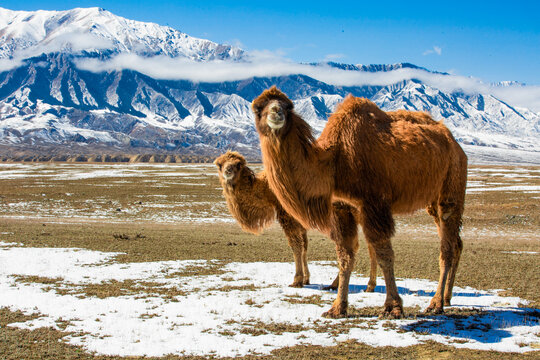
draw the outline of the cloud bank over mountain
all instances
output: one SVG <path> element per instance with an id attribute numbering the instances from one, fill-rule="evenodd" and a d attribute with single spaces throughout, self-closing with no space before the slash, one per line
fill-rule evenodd
<path id="1" fill-rule="evenodd" d="M 0 145 L 23 148 L 61 146 L 72 149 L 75 144 L 85 151 L 107 148 L 130 152 L 152 151 L 215 154 L 227 149 L 235 149 L 256 157 L 259 153 L 258 137 L 254 128 L 250 102 L 270 85 L 277 85 L 291 97 L 297 110 L 318 133 L 323 129 L 329 115 L 347 94 L 369 98 L 384 110 L 404 109 L 430 112 L 435 119 L 445 121 L 457 139 L 469 149 L 490 148 L 512 150 L 540 152 L 537 139 L 540 134 L 540 87 L 508 82 L 489 84 L 475 78 L 431 71 L 408 63 L 397 64 L 354 65 L 331 62 L 314 64 L 296 63 L 278 53 L 263 50 L 246 52 L 237 47 L 195 38 L 169 27 L 126 19 L 99 8 L 52 11 L 21 12 L 0 9 Z"/>
<path id="2" fill-rule="evenodd" d="M 386 86 L 409 80 L 416 79 L 447 92 L 464 92 L 470 94 L 490 93 L 510 103 L 536 111 L 540 112 L 540 86 L 530 86 L 519 84 L 513 84 L 503 87 L 495 85 L 487 84 L 476 78 L 454 75 L 429 72 L 423 69 L 404 68 L 383 72 L 363 72 L 352 70 L 344 70 L 324 64 L 299 64 L 278 56 L 272 56 L 267 53 L 250 55 L 245 61 L 217 61 L 199 62 L 181 58 L 172 58 L 165 56 L 145 57 L 134 54 L 120 54 L 110 59 L 104 60 L 84 58 L 77 61 L 77 66 L 82 69 L 94 72 L 117 71 L 128 69 L 137 71 L 158 79 L 181 80 L 187 80 L 195 82 L 218 82 L 243 80 L 253 77 L 270 77 L 302 74 L 334 86 Z"/>

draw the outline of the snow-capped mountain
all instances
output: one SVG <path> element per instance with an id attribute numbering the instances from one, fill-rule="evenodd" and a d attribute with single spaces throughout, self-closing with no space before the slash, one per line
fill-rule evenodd
<path id="1" fill-rule="evenodd" d="M 108 53 L 128 52 L 146 56 L 163 55 L 173 57 L 184 57 L 199 61 L 219 59 L 239 59 L 243 52 L 240 48 L 215 43 L 208 40 L 195 38 L 167 26 L 130 20 L 115 15 L 110 12 L 100 8 L 80 8 L 64 11 L 13 11 L 0 8 L 0 58 L 13 58 L 55 51 L 70 52 L 84 51 L 89 52 L 104 51 Z"/>
<path id="2" fill-rule="evenodd" d="M 81 58 L 107 58 L 124 53 L 150 57 L 157 55 L 199 62 L 226 60 L 242 64 L 247 54 L 237 48 L 191 37 L 171 28 L 124 19 L 98 8 L 64 11 L 23 12 L 0 9 L 0 59 L 19 61 L 18 65 L 0 73 L 0 145 L 23 149 L 47 149 L 52 148 L 92 153 L 107 150 L 121 152 L 160 152 L 216 154 L 227 149 L 236 149 L 251 157 L 259 157 L 259 144 L 249 103 L 269 86 L 276 85 L 294 101 L 296 110 L 319 132 L 324 128 L 327 117 L 347 94 L 370 98 L 385 110 L 405 109 L 428 111 L 438 120 L 444 120 L 469 153 L 475 155 L 475 149 L 518 149 L 530 152 L 532 161 L 540 164 L 540 115 L 532 111 L 515 107 L 489 94 L 471 94 L 443 91 L 414 78 L 385 86 L 335 86 L 301 74 L 267 77 L 253 77 L 242 80 L 218 82 L 200 82 L 156 79 L 137 71 L 124 69 L 95 72 L 84 70 L 77 65 Z M 375 65 L 352 65 L 329 63 L 324 66 L 350 71 L 382 75 L 392 71 L 411 70 L 433 73 L 411 64 Z M 444 73 L 435 73 L 439 76 L 452 76 Z M 511 86 L 505 82 L 497 86 Z"/>

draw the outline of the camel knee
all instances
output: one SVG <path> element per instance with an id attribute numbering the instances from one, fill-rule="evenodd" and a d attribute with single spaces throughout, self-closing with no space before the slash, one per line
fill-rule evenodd
<path id="1" fill-rule="evenodd" d="M 385 269 L 393 268 L 394 260 L 394 253 L 392 249 L 391 248 L 389 249 L 376 249 L 376 259 L 378 264 L 384 272 Z"/>
<path id="2" fill-rule="evenodd" d="M 459 235 L 449 239 L 448 238 L 444 239 L 441 243 L 440 258 L 446 262 L 451 262 L 460 257 L 463 249 L 463 244 Z"/>
<path id="3" fill-rule="evenodd" d="M 426 209 L 427 213 L 431 216 L 437 218 L 438 216 L 438 214 L 436 206 L 433 204 L 426 207 Z"/>
<path id="4" fill-rule="evenodd" d="M 433 216 L 437 216 L 441 220 L 447 223 L 451 223 L 455 222 L 460 223 L 462 214 L 462 207 L 457 203 L 453 201 L 441 201 L 438 205 L 438 209 L 435 209 L 432 207 L 431 213 L 428 206 L 428 213 Z"/>
<path id="5" fill-rule="evenodd" d="M 443 251 L 441 251 L 439 259 L 440 261 L 441 266 L 451 266 L 451 265 L 454 261 L 454 260 L 457 255 L 457 253 L 454 248 L 450 247 Z"/>
<path id="6" fill-rule="evenodd" d="M 302 251 L 306 245 L 305 243 L 305 239 L 300 235 L 294 234 L 288 234 L 287 238 L 289 246 L 295 251 L 295 250 Z"/>
<path id="7" fill-rule="evenodd" d="M 355 249 L 349 246 L 345 246 L 348 244 L 337 243 L 336 246 L 336 254 L 338 259 L 338 263 L 340 271 L 352 271 L 355 261 L 355 256 L 356 252 Z"/>

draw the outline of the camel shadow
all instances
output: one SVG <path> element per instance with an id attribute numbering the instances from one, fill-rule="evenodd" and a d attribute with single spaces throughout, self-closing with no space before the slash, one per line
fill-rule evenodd
<path id="1" fill-rule="evenodd" d="M 413 295 L 431 297 L 435 296 L 435 291 L 413 290 L 408 289 L 410 288 L 402 287 L 398 287 L 398 293 L 401 295 Z M 472 292 L 453 292 L 453 296 L 468 297 L 473 297 L 492 296 L 491 294 Z M 366 292 L 367 285 L 359 285 L 349 284 L 349 294 L 355 294 L 359 293 Z M 304 288 L 327 291 L 336 293 L 336 290 L 327 289 L 329 285 L 317 284 L 311 284 L 309 285 L 304 285 Z M 373 292 L 378 293 L 386 293 L 386 286 L 380 285 L 375 287 Z"/>
<path id="2" fill-rule="evenodd" d="M 419 317 L 418 321 L 400 327 L 406 331 L 412 331 L 420 335 L 440 335 L 455 338 L 459 338 L 461 342 L 476 341 L 482 343 L 500 343 L 503 339 L 515 336 L 508 329 L 512 327 L 528 327 L 532 328 L 540 325 L 540 310 L 529 308 L 506 308 L 502 310 L 482 310 L 482 307 L 475 307 L 475 309 L 479 309 L 478 313 L 470 314 L 463 314 L 456 314 Z M 456 311 L 460 307 L 453 307 Z"/>

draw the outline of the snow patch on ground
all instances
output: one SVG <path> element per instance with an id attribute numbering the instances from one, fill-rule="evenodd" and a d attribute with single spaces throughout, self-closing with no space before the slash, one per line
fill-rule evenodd
<path id="1" fill-rule="evenodd" d="M 311 278 L 318 283 L 299 289 L 287 287 L 293 276 L 294 265 L 290 263 L 231 263 L 197 260 L 138 263 L 117 263 L 114 258 L 120 253 L 108 253 L 71 248 L 22 248 L 13 243 L 0 243 L 0 306 L 42 315 L 37 319 L 9 325 L 21 328 L 57 327 L 56 321 L 69 321 L 65 331 L 74 332 L 63 340 L 99 354 L 126 356 L 162 356 L 168 354 L 235 356 L 250 354 L 267 354 L 277 348 L 305 344 L 331 346 L 346 340 L 354 340 L 374 346 L 408 346 L 432 340 L 458 347 L 510 352 L 524 352 L 538 349 L 539 317 L 531 315 L 533 310 L 517 306 L 528 302 L 519 298 L 498 296 L 498 290 L 482 291 L 471 288 L 454 288 L 453 306 L 459 308 L 473 308 L 481 310 L 479 314 L 465 317 L 435 316 L 390 321 L 394 326 L 387 326 L 388 320 L 369 318 L 358 326 L 344 329 L 336 336 L 327 331 L 314 331 L 346 323 L 347 319 L 325 319 L 320 316 L 335 297 L 335 293 L 321 290 L 322 286 L 331 282 L 337 270 L 333 262 L 314 262 L 310 264 Z M 155 283 L 159 287 L 176 289 L 179 294 L 173 297 L 152 293 L 101 298 L 84 295 L 84 285 L 126 280 Z M 405 306 L 426 308 L 436 288 L 436 282 L 416 279 L 401 279 L 396 282 Z M 375 293 L 364 293 L 367 278 L 354 275 L 351 279 L 349 305 L 355 308 L 383 305 L 385 286 L 377 286 Z M 211 275 L 181 275 L 186 268 L 205 268 L 219 265 L 224 272 Z M 49 284 L 20 280 L 20 276 L 37 276 L 57 279 L 56 285 L 69 292 L 62 294 Z M 259 324 L 279 324 L 294 325 L 296 330 L 279 332 L 266 329 Z M 308 299 L 314 295 L 320 297 L 321 305 Z M 248 330 L 263 327 L 256 335 Z M 288 301 L 301 298 L 306 301 Z"/>
<path id="2" fill-rule="evenodd" d="M 517 186 L 507 186 L 491 187 L 471 188 L 467 188 L 467 193 L 474 193 L 492 191 L 518 191 L 526 193 L 540 193 L 540 186 L 531 185 L 527 186 L 521 186 L 515 185 Z"/>
<path id="3" fill-rule="evenodd" d="M 504 251 L 501 253 L 514 254 L 531 254 L 529 255 L 539 254 L 539 252 L 533 251 Z"/>

